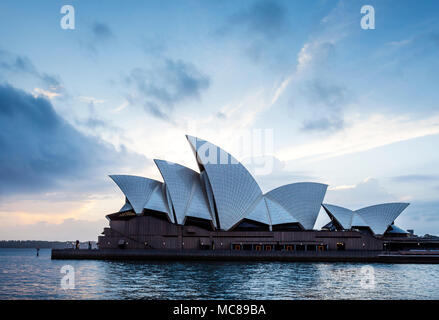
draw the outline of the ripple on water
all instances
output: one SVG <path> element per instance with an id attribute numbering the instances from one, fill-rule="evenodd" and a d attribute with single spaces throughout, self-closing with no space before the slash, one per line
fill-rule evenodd
<path id="1" fill-rule="evenodd" d="M 439 265 L 381 264 L 372 264 L 374 277 L 374 287 L 362 287 L 364 275 L 361 271 L 365 264 L 355 263 L 306 263 L 256 262 L 247 263 L 233 262 L 129 262 L 97 261 L 66 261 L 50 259 L 50 250 L 42 249 L 38 258 L 33 249 L 0 249 L 0 299 L 439 299 Z M 60 271 L 61 267 L 68 264 L 75 268 L 75 290 L 61 290 L 60 282 L 63 275 Z"/>

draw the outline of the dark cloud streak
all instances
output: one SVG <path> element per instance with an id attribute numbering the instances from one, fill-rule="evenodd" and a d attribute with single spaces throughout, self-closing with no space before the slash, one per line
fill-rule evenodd
<path id="1" fill-rule="evenodd" d="M 184 101 L 191 99 L 199 99 L 203 91 L 207 90 L 210 85 L 210 78 L 206 75 L 200 72 L 196 67 L 189 63 L 179 60 L 165 59 L 163 64 L 152 69 L 138 68 L 133 69 L 125 79 L 127 84 L 135 87 L 137 95 L 128 97 L 128 101 L 132 104 L 142 104 L 145 110 L 155 117 L 172 122 L 172 117 L 171 113 L 175 106 Z"/>
<path id="2" fill-rule="evenodd" d="M 348 102 L 347 88 L 337 85 L 328 83 L 321 80 L 315 80 L 308 83 L 305 90 L 305 94 L 314 110 L 315 118 L 306 120 L 304 121 L 301 129 L 304 131 L 336 131 L 341 130 L 345 127 L 343 108 Z"/>
<path id="3" fill-rule="evenodd" d="M 38 193 L 47 190 L 58 190 L 63 187 L 76 183 L 80 184 L 83 190 L 89 189 L 91 185 L 96 186 L 96 181 L 104 180 L 105 176 L 117 168 L 126 168 L 137 164 L 141 165 L 146 159 L 142 156 L 135 154 L 131 154 L 124 149 L 118 152 L 110 145 L 95 137 L 85 135 L 78 131 L 57 114 L 48 100 L 28 94 L 9 85 L 0 85 L 0 94 L 0 147 L 2 151 L 0 155 L 0 194 L 13 194 Z"/>
<path id="4" fill-rule="evenodd" d="M 293 34 L 288 20 L 286 7 L 275 1 L 260 1 L 258 2 L 253 2 L 251 6 L 247 8 L 229 16 L 221 27 L 216 30 L 214 34 L 221 37 L 223 36 L 236 35 L 240 37 L 240 41 L 245 48 L 246 53 L 253 62 L 258 62 L 265 61 L 272 53 L 278 60 L 280 53 L 289 41 L 285 41 L 285 36 Z"/>
<path id="5" fill-rule="evenodd" d="M 7 52 L 3 50 L 0 50 L 0 69 L 4 72 L 9 72 L 13 74 L 24 75 L 28 75 L 33 76 L 41 81 L 45 85 L 53 89 L 61 89 L 61 82 L 58 76 L 45 73 L 41 72 L 35 67 L 30 59 L 25 56 L 17 55 Z"/>

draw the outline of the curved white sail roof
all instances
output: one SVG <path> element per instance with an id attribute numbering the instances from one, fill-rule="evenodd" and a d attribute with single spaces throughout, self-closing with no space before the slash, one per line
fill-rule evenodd
<path id="1" fill-rule="evenodd" d="M 358 213 L 354 212 L 353 213 L 351 225 L 351 227 L 369 227 L 367 223 L 364 220 Z"/>
<path id="2" fill-rule="evenodd" d="M 271 225 L 277 225 L 291 223 L 296 223 L 299 221 L 290 214 L 288 212 L 288 211 L 275 201 L 266 197 L 264 197 L 270 215 Z"/>
<path id="3" fill-rule="evenodd" d="M 133 210 L 133 209 L 129 202 L 127 200 L 126 202 L 123 206 L 119 211 L 120 212 L 128 211 L 129 210 Z"/>
<path id="4" fill-rule="evenodd" d="M 409 233 L 405 230 L 393 224 L 389 226 L 389 230 L 387 230 L 387 233 L 394 234 L 407 234 Z"/>
<path id="5" fill-rule="evenodd" d="M 138 176 L 126 175 L 110 175 L 110 177 L 119 187 L 126 197 L 133 208 L 136 214 L 141 214 L 145 205 L 149 199 L 152 193 L 155 188 L 160 182 L 155 180 L 142 177 Z"/>
<path id="6" fill-rule="evenodd" d="M 174 223 L 174 218 L 169 209 L 164 195 L 164 189 L 165 187 L 163 183 L 159 182 L 154 189 L 149 199 L 143 208 L 156 211 L 165 212 L 168 216 L 169 220 Z"/>
<path id="7" fill-rule="evenodd" d="M 186 216 L 194 217 L 208 220 L 212 220 L 207 199 L 201 185 L 200 175 L 193 170 L 184 166 L 174 163 L 162 160 L 154 159 L 155 162 L 160 171 L 168 189 L 172 204 L 174 208 L 176 218 L 178 224 L 184 224 Z"/>
<path id="8" fill-rule="evenodd" d="M 327 185 L 318 183 L 304 182 L 300 183 L 295 183 L 282 186 L 275 189 L 269 192 L 265 195 L 267 198 L 275 201 L 279 204 L 296 220 L 306 229 L 313 229 L 316 220 L 324 197 L 327 189 Z"/>
<path id="9" fill-rule="evenodd" d="M 245 219 L 247 219 L 262 223 L 271 226 L 271 223 L 269 214 L 266 203 L 264 197 L 262 197 L 256 201 L 250 208 L 249 212 L 245 217 Z"/>
<path id="10" fill-rule="evenodd" d="M 223 230 L 228 230 L 245 217 L 247 212 L 255 201 L 262 196 L 262 191 L 252 176 L 242 164 L 238 162 L 235 158 L 225 151 L 212 143 L 190 136 L 186 136 L 196 156 L 201 171 L 205 171 L 209 180 L 217 210 L 220 227 Z"/>
<path id="11" fill-rule="evenodd" d="M 363 219 L 375 234 L 384 234 L 388 227 L 401 213 L 410 204 L 406 203 L 387 203 L 383 204 L 380 204 L 367 207 L 357 210 L 356 211 Z"/>
<path id="12" fill-rule="evenodd" d="M 322 204 L 322 206 L 329 215 L 330 215 L 340 224 L 342 228 L 347 230 L 351 228 L 352 226 L 352 221 L 354 213 L 355 212 L 346 208 L 334 205 L 328 204 Z"/>

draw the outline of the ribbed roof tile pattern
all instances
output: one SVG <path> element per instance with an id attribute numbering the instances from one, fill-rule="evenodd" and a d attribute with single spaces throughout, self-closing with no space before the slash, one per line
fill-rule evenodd
<path id="1" fill-rule="evenodd" d="M 384 234 L 388 227 L 400 214 L 410 204 L 406 203 L 387 203 L 383 204 L 375 205 L 356 210 L 356 211 L 364 220 L 372 230 L 376 234 Z"/>
<path id="2" fill-rule="evenodd" d="M 351 227 L 369 227 L 367 223 L 364 220 L 358 213 L 354 212 L 352 218 Z"/>
<path id="3" fill-rule="evenodd" d="M 277 202 L 266 197 L 264 197 L 269 211 L 271 223 L 273 225 L 277 225 L 291 223 L 296 223 L 299 221 L 296 219 L 290 214 L 279 204 Z"/>
<path id="4" fill-rule="evenodd" d="M 119 212 L 130 211 L 128 210 L 133 210 L 133 209 L 129 202 L 127 201 L 119 211 Z"/>
<path id="5" fill-rule="evenodd" d="M 137 176 L 127 175 L 110 175 L 110 177 L 119 187 L 124 194 L 133 208 L 136 214 L 141 214 L 143 210 L 144 206 L 149 199 L 154 189 L 160 182 L 155 180 Z"/>
<path id="6" fill-rule="evenodd" d="M 333 216 L 342 227 L 342 228 L 347 230 L 351 228 L 352 226 L 352 220 L 355 212 L 346 208 L 334 205 L 328 204 L 322 204 L 323 207 L 327 213 Z"/>
<path id="7" fill-rule="evenodd" d="M 251 205 L 260 197 L 262 196 L 262 192 L 258 185 L 247 169 L 232 156 L 222 149 L 211 143 L 191 136 L 187 136 L 188 140 L 196 155 L 200 168 L 204 168 L 211 186 L 218 213 L 220 228 L 227 231 L 238 222 L 244 218 Z"/>
<path id="8" fill-rule="evenodd" d="M 178 224 L 184 224 L 186 215 L 187 216 L 211 220 L 210 212 L 206 196 L 201 186 L 200 175 L 191 169 L 175 163 L 156 159 L 155 162 L 160 171 L 168 189 L 169 193 L 175 212 Z"/>
<path id="9" fill-rule="evenodd" d="M 327 189 L 327 185 L 318 183 L 303 182 L 301 183 L 295 183 L 282 186 L 275 189 L 267 193 L 265 196 L 270 199 L 275 201 L 279 204 L 306 229 L 312 229 L 318 216 L 321 205 Z"/>
<path id="10" fill-rule="evenodd" d="M 144 208 L 146 209 L 158 211 L 163 212 L 167 214 L 171 222 L 174 222 L 173 216 L 170 213 L 168 206 L 164 197 L 163 189 L 164 187 L 163 183 L 158 183 L 152 193 L 149 200 L 148 201 L 145 205 Z"/>
<path id="11" fill-rule="evenodd" d="M 384 234 L 387 229 L 409 204 L 407 203 L 387 203 L 383 204 L 380 204 L 367 207 L 354 211 L 341 207 L 333 205 L 325 204 L 322 205 L 328 213 L 328 214 L 333 216 L 344 229 L 350 229 L 356 227 L 368 227 L 376 234 Z"/>
<path id="12" fill-rule="evenodd" d="M 271 225 L 271 223 L 266 203 L 264 197 L 261 197 L 251 208 L 249 212 L 245 217 L 245 219 L 247 219 L 262 223 L 267 225 Z"/>

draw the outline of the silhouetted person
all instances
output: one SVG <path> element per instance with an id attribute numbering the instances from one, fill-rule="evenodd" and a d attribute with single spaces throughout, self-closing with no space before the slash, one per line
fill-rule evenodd
<path id="1" fill-rule="evenodd" d="M 92 245 L 90 241 L 88 243 L 88 249 L 91 250 L 92 249 Z"/>
<path id="2" fill-rule="evenodd" d="M 79 240 L 76 240 L 75 249 L 78 250 L 79 248 Z"/>
<path id="3" fill-rule="evenodd" d="M 38 258 L 39 254 L 40 248 L 36 248 L 36 255 Z"/>

